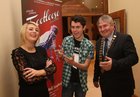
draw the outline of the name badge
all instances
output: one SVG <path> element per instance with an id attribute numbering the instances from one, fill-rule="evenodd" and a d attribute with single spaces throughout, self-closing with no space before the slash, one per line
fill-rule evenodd
<path id="1" fill-rule="evenodd" d="M 78 63 L 79 63 L 79 54 L 75 53 L 73 54 L 74 58 L 74 61 Z M 73 66 L 76 70 L 78 68 L 74 66 Z"/>

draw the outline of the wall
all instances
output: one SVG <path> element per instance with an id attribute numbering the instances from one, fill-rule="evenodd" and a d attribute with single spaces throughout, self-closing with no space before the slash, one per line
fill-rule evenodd
<path id="1" fill-rule="evenodd" d="M 19 41 L 18 36 L 19 38 L 18 34 L 21 24 L 21 5 L 20 0 L 1 0 L 0 7 L 0 34 L 1 32 L 0 39 L 0 72 L 0 97 L 18 97 L 17 94 L 18 87 L 17 82 L 18 84 L 17 76 L 15 70 L 11 61 L 11 50 L 17 46 Z"/>
<path id="2" fill-rule="evenodd" d="M 140 43 L 139 45 L 140 37 L 140 31 L 139 33 L 140 24 L 139 26 L 140 21 L 139 16 L 140 18 L 140 11 L 139 13 L 140 5 L 139 7 L 140 1 L 140 0 L 108 0 L 109 2 L 109 12 L 113 12 L 121 9 L 126 9 L 127 19 L 127 33 L 131 35 L 132 36 L 135 43 L 136 48 L 139 56 L 140 58 Z M 139 78 L 140 70 L 140 61 L 138 64 L 133 67 L 134 74 L 136 85 L 135 93 L 140 97 L 140 76 Z"/>
<path id="3" fill-rule="evenodd" d="M 19 32 L 21 24 L 21 0 L 2 0 L 0 4 L 0 34 L 1 32 L 0 39 L 0 80 L 0 97 L 18 97 L 17 95 L 18 87 L 17 82 L 18 82 L 16 73 L 11 61 L 11 54 L 10 56 L 12 49 L 13 49 L 18 46 L 19 42 Z M 139 28 L 140 18 L 139 20 L 140 14 L 138 10 L 139 8 L 140 10 L 140 5 L 139 7 L 140 1 L 138 0 L 109 0 L 109 12 L 117 11 L 118 10 L 122 9 L 126 9 L 127 15 L 127 24 L 128 30 L 127 28 L 128 33 L 132 35 L 133 38 L 136 45 L 137 50 L 140 57 L 140 48 L 139 39 L 140 35 Z M 140 72 L 139 67 L 140 69 L 140 65 L 136 65 L 135 67 L 134 65 L 134 71 L 136 83 L 136 89 L 135 93 L 140 97 L 140 78 L 138 75 Z"/>

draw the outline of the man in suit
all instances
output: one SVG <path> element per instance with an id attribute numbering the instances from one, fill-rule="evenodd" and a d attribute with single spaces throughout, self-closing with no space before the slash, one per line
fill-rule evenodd
<path id="1" fill-rule="evenodd" d="M 102 95 L 102 97 L 132 97 L 133 93 L 134 95 L 134 90 L 135 86 L 133 74 L 132 70 L 132 66 L 134 66 L 138 61 L 138 57 L 134 43 L 132 38 L 130 35 L 121 33 L 115 31 L 114 22 L 112 18 L 108 15 L 104 15 L 100 17 L 97 23 L 97 26 L 100 33 L 101 37 L 96 43 L 96 58 L 94 66 L 94 75 L 93 82 L 95 87 L 99 87 L 99 83 L 100 84 Z M 105 52 L 105 46 L 107 42 L 107 49 Z M 105 40 L 107 40 L 107 41 L 105 44 Z"/>

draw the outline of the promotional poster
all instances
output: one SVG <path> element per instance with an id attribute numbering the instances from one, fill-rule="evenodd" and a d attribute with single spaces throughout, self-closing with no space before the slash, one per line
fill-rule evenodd
<path id="1" fill-rule="evenodd" d="M 55 49 L 59 49 L 61 47 L 62 41 L 62 23 L 61 6 L 61 0 L 21 0 L 22 6 L 22 21 L 23 25 L 24 23 L 29 21 L 33 21 L 39 24 L 39 25 L 41 32 L 40 39 L 37 45 L 44 47 L 46 50 L 46 52 L 51 59 L 53 60 L 57 67 L 57 70 L 55 74 L 54 75 L 54 82 L 52 82 L 48 80 L 46 83 L 46 86 L 47 84 L 49 89 L 50 95 L 50 97 L 61 97 L 62 85 L 62 62 L 54 51 Z"/>

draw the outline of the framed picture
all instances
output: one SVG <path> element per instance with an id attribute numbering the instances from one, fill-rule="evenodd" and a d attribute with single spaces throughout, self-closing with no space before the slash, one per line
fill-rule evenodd
<path id="1" fill-rule="evenodd" d="M 120 25 L 120 19 L 116 18 L 115 20 L 114 18 L 115 29 L 117 32 L 121 32 L 120 27 L 121 23 Z"/>
<path id="2" fill-rule="evenodd" d="M 109 14 L 111 17 L 112 15 L 112 17 L 114 20 L 115 25 L 116 29 L 116 31 L 123 33 L 126 33 L 126 16 L 124 8 L 123 10 L 120 10 Z"/>

